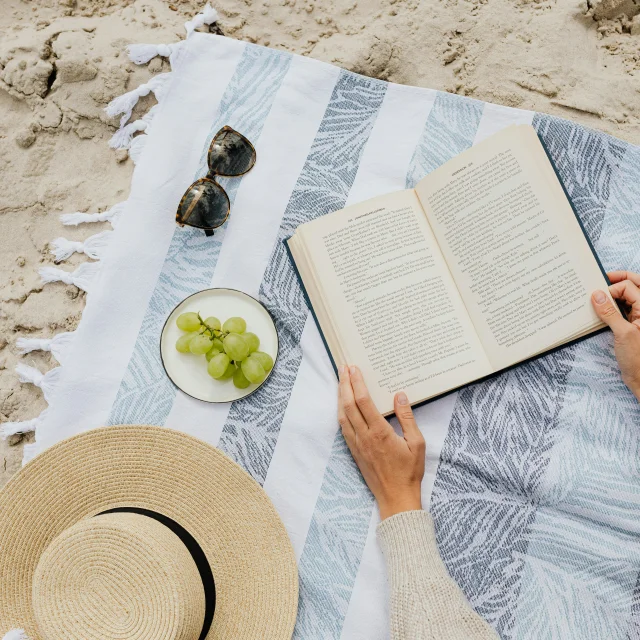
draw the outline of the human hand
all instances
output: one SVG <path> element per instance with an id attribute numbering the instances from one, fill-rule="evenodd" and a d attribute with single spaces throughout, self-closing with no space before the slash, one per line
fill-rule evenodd
<path id="1" fill-rule="evenodd" d="M 398 436 L 389 423 L 378 411 L 370 396 L 361 373 L 357 367 L 340 366 L 340 371 L 338 416 L 344 437 L 366 483 L 378 502 L 381 520 L 400 512 L 421 509 L 421 482 L 424 475 L 425 461 L 425 441 L 417 425 L 407 398 L 403 392 L 396 394 L 394 404 L 395 412 L 403 431 L 403 437 Z"/>
<path id="2" fill-rule="evenodd" d="M 609 288 L 612 297 L 625 302 L 630 308 L 627 320 L 621 315 L 616 307 L 602 291 L 595 291 L 592 295 L 592 304 L 599 318 L 613 330 L 615 355 L 619 365 L 623 381 L 640 401 L 640 275 L 624 271 L 614 271 L 607 274 L 612 284 Z"/>

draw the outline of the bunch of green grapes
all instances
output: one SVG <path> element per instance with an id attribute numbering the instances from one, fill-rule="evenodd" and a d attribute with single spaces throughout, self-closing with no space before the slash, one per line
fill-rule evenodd
<path id="1" fill-rule="evenodd" d="M 246 321 L 240 317 L 231 317 L 222 324 L 218 318 L 212 316 L 203 320 L 198 312 L 186 312 L 177 317 L 176 323 L 179 329 L 185 332 L 176 342 L 176 348 L 179 352 L 205 356 L 208 363 L 207 370 L 211 377 L 218 380 L 232 379 L 235 386 L 240 389 L 245 389 L 251 384 L 261 384 L 273 366 L 273 359 L 267 353 L 259 351 L 260 341 L 256 334 L 246 331 Z"/>

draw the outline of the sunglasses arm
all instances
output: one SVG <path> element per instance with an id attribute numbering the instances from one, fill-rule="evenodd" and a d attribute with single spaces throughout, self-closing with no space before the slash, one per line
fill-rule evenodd
<path id="1" fill-rule="evenodd" d="M 214 231 L 211 229 L 205 229 L 204 231 L 206 236 L 209 237 L 214 235 Z"/>

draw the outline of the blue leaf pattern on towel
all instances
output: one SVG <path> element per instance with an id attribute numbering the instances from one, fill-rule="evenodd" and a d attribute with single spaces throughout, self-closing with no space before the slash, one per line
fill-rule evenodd
<path id="1" fill-rule="evenodd" d="M 628 637 L 638 637 L 640 629 L 634 607 L 640 564 L 639 525 L 640 501 L 640 405 L 623 383 L 613 351 L 612 335 L 608 332 L 576 345 L 563 403 L 559 413 L 556 441 L 543 482 L 543 498 L 531 528 L 513 637 L 534 639 L 543 638 L 624 640 Z M 640 153 L 629 145 L 601 136 L 608 161 L 615 169 L 607 184 L 609 196 L 596 247 L 606 269 L 625 268 L 640 272 L 640 220 L 631 203 L 640 201 Z M 574 137 L 580 129 L 572 126 Z"/>
<path id="2" fill-rule="evenodd" d="M 631 601 L 640 562 L 640 549 L 632 549 L 633 534 L 640 529 L 629 517 L 638 510 L 638 474 L 630 484 L 630 470 L 637 466 L 639 409 L 622 385 L 607 334 L 602 334 L 459 392 L 431 499 L 441 553 L 448 568 L 474 606 L 506 638 L 617 638 L 630 625 Z M 620 187 L 628 145 L 556 118 L 537 116 L 533 122 L 549 150 L 587 232 L 610 268 L 618 233 L 625 236 L 626 258 L 640 247 L 640 219 L 622 225 L 612 203 Z"/>
<path id="3" fill-rule="evenodd" d="M 111 412 L 109 424 L 137 423 L 163 425 L 173 405 L 176 390 L 166 375 L 161 361 L 158 342 L 164 322 L 173 308 L 186 297 L 210 285 L 225 234 L 226 225 L 212 237 L 206 237 L 202 231 L 188 227 L 176 228 L 155 289 L 142 323 L 134 349 Z M 211 139 L 221 127 L 228 124 L 238 130 L 255 144 L 259 137 L 278 90 L 290 66 L 291 55 L 246 45 L 236 70 L 222 98 L 218 112 L 204 146 L 200 164 L 194 180 L 208 173 L 207 152 Z M 226 189 L 232 205 L 242 178 L 220 179 L 220 183 Z"/>
<path id="4" fill-rule="evenodd" d="M 304 166 L 285 211 L 274 248 L 260 287 L 259 297 L 274 317 L 279 338 L 279 355 L 269 383 L 244 400 L 235 402 L 230 411 L 219 442 L 219 447 L 245 468 L 258 482 L 263 483 L 269 467 L 282 422 L 302 357 L 299 341 L 309 312 L 283 242 L 300 224 L 343 207 L 355 178 L 362 152 L 376 118 L 386 90 L 386 83 L 341 71 Z"/>
<path id="5" fill-rule="evenodd" d="M 414 188 L 418 181 L 437 168 L 469 147 L 473 141 L 480 122 L 484 106 L 483 102 L 447 93 L 439 92 L 435 100 L 420 139 L 414 151 L 409 170 L 406 177 L 406 188 Z"/>
<path id="6" fill-rule="evenodd" d="M 295 640 L 326 640 L 340 638 L 342 626 L 347 611 L 366 538 L 373 507 L 374 499 L 355 464 L 340 430 L 338 429 L 334 443 L 305 543 L 304 551 L 299 564 L 300 584 L 299 612 L 294 634 Z"/>

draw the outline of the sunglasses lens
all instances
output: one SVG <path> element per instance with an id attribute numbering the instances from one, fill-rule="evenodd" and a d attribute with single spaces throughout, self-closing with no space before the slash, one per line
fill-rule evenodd
<path id="1" fill-rule="evenodd" d="M 216 175 L 225 176 L 239 176 L 250 170 L 254 164 L 256 159 L 255 150 L 246 138 L 231 128 L 225 127 L 218 132 L 212 142 L 208 159 L 210 171 Z"/>
<path id="2" fill-rule="evenodd" d="M 224 223 L 229 214 L 230 204 L 227 194 L 217 183 L 207 179 L 201 179 L 191 185 L 184 195 L 180 203 L 176 217 L 179 223 L 195 227 L 207 229 L 215 229 Z"/>

